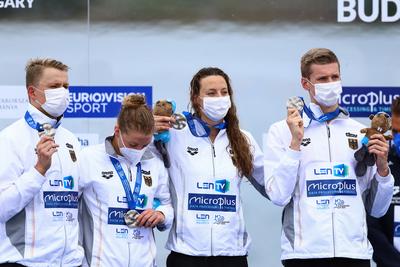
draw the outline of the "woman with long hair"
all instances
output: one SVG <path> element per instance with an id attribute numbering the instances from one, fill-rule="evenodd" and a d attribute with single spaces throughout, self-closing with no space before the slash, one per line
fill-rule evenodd
<path id="1" fill-rule="evenodd" d="M 263 154 L 251 134 L 240 129 L 229 78 L 226 73 L 217 68 L 204 68 L 195 74 L 190 84 L 190 97 L 191 113 L 184 112 L 188 126 L 180 130 L 172 129 L 170 125 L 175 121 L 168 117 L 155 116 L 157 132 L 170 130 L 170 139 L 166 146 L 170 161 L 169 173 L 175 217 L 166 247 L 172 251 L 167 260 L 167 267 L 216 266 L 247 266 L 247 256 L 250 239 L 245 227 L 241 202 L 240 186 L 245 176 L 262 195 L 266 196 L 264 186 Z"/>

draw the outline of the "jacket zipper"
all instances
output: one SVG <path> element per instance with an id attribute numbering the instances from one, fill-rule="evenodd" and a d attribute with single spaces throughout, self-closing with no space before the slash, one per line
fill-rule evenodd
<path id="1" fill-rule="evenodd" d="M 214 145 L 211 141 L 210 139 L 210 141 L 212 150 L 212 156 L 213 172 L 213 177 L 215 180 L 215 161 L 214 159 L 216 158 L 216 154 Z"/>
<path id="2" fill-rule="evenodd" d="M 210 139 L 209 139 L 211 146 L 211 154 L 213 169 L 213 178 L 215 181 L 215 160 L 216 154 L 214 145 Z M 214 256 L 213 249 L 213 222 L 211 225 L 211 256 Z"/>
<path id="3" fill-rule="evenodd" d="M 184 225 L 184 216 L 183 216 L 185 213 L 185 201 L 180 201 L 182 202 L 181 207 L 181 212 L 182 216 L 178 216 L 178 213 L 177 215 L 178 219 L 179 217 L 181 222 L 180 221 L 179 227 L 182 228 L 178 230 L 178 221 L 176 226 L 177 227 L 176 231 L 178 231 L 182 234 L 179 235 L 179 237 L 183 243 L 185 242 L 184 239 L 183 234 L 182 225 Z M 183 179 L 181 180 L 183 188 L 182 193 L 182 199 L 184 200 L 187 193 L 186 188 L 185 179 Z M 181 168 L 180 167 L 181 177 L 185 177 Z M 178 194 L 177 192 L 176 194 Z M 178 195 L 177 196 L 178 198 Z"/>
<path id="4" fill-rule="evenodd" d="M 64 242 L 65 240 L 64 245 L 64 246 L 60 261 L 60 267 L 62 266 L 63 262 L 63 257 L 65 254 L 65 252 L 67 244 L 67 235 L 65 223 L 64 221 L 64 227 L 63 225 L 64 231 L 64 239 L 65 237 Z"/>
<path id="5" fill-rule="evenodd" d="M 129 252 L 128 256 L 129 254 L 128 259 L 128 267 L 130 267 L 130 265 L 131 259 L 130 261 L 131 255 L 131 245 L 132 244 L 128 243 L 128 248 Z"/>
<path id="6" fill-rule="evenodd" d="M 334 217 L 335 217 L 334 210 L 332 210 L 332 216 L 331 214 L 332 222 L 332 232 L 333 250 L 333 256 L 334 258 L 336 254 L 335 243 L 335 233 L 334 226 L 335 228 Z M 328 145 L 329 157 L 329 161 L 332 162 L 331 149 L 330 139 L 331 135 L 330 127 L 329 126 L 327 122 L 326 124 L 328 139 Z"/>

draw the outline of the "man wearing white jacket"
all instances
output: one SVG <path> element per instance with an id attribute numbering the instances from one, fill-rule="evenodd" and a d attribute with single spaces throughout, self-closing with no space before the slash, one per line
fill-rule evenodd
<path id="1" fill-rule="evenodd" d="M 388 145 L 382 135 L 373 135 L 369 140 L 368 151 L 376 156 L 376 165 L 368 168 L 365 175 L 357 177 L 355 173 L 355 165 L 354 152 L 360 147 L 363 136 L 359 133 L 364 126 L 350 118 L 347 111 L 338 106 L 338 102 L 342 91 L 339 62 L 335 54 L 327 49 L 311 49 L 301 58 L 302 86 L 309 93 L 311 104 L 302 108 L 292 108 L 289 104 L 287 119 L 271 125 L 266 140 L 265 151 L 266 191 L 272 202 L 280 206 L 284 206 L 283 217 L 283 226 L 281 240 L 282 254 L 281 258 L 285 267 L 298 266 L 334 266 L 359 267 L 370 266 L 369 261 L 372 255 L 372 248 L 367 238 L 366 212 L 375 217 L 384 215 L 390 203 L 393 186 L 393 179 L 387 164 Z"/>
<path id="2" fill-rule="evenodd" d="M 61 120 L 69 102 L 68 79 L 68 67 L 59 61 L 48 59 L 37 59 L 29 62 L 26 68 L 26 85 L 30 103 L 24 117 L 17 121 L 0 132 L 0 204 L 0 266 L 80 266 L 83 256 L 83 250 L 78 244 L 78 222 L 77 218 L 78 198 L 78 192 L 77 153 L 80 147 L 78 141 L 72 133 L 60 126 Z"/>

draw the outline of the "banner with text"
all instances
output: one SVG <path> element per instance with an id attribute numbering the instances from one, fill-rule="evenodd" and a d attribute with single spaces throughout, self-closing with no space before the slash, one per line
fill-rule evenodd
<path id="1" fill-rule="evenodd" d="M 367 87 L 369 86 L 361 87 L 343 87 L 343 92 L 340 101 L 340 105 L 347 109 L 352 117 L 367 117 L 371 114 L 377 113 L 382 111 L 390 114 L 391 104 L 394 99 L 400 95 L 400 87 Z"/>
<path id="2" fill-rule="evenodd" d="M 112 118 L 117 116 L 120 110 L 122 100 L 126 96 L 132 94 L 141 94 L 145 96 L 148 107 L 152 106 L 152 86 L 70 86 L 70 103 L 65 114 L 65 118 Z"/>

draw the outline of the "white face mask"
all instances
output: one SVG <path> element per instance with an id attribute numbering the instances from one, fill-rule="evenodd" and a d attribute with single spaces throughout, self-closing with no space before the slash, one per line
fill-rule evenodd
<path id="1" fill-rule="evenodd" d="M 46 99 L 45 103 L 41 104 L 36 100 L 35 99 L 36 103 L 40 104 L 44 111 L 45 111 L 52 116 L 56 118 L 60 116 L 64 113 L 68 106 L 70 101 L 69 92 L 69 90 L 64 88 L 65 87 L 60 87 L 60 88 L 44 90 L 45 99 Z"/>
<path id="2" fill-rule="evenodd" d="M 222 97 L 204 97 L 203 100 L 203 111 L 206 116 L 211 120 L 215 122 L 222 120 L 225 117 L 229 110 L 231 106 L 230 96 L 226 96 Z"/>
<path id="3" fill-rule="evenodd" d="M 140 150 L 131 148 L 127 148 L 124 143 L 122 137 L 121 132 L 120 134 L 120 139 L 123 146 L 120 149 L 121 154 L 133 165 L 137 165 L 140 161 L 146 149 L 146 147 Z"/>
<path id="4" fill-rule="evenodd" d="M 335 81 L 337 82 L 323 83 L 313 84 L 315 88 L 315 95 L 314 97 L 317 102 L 322 105 L 326 107 L 334 106 L 338 101 L 342 92 L 342 88 L 341 81 Z"/>

